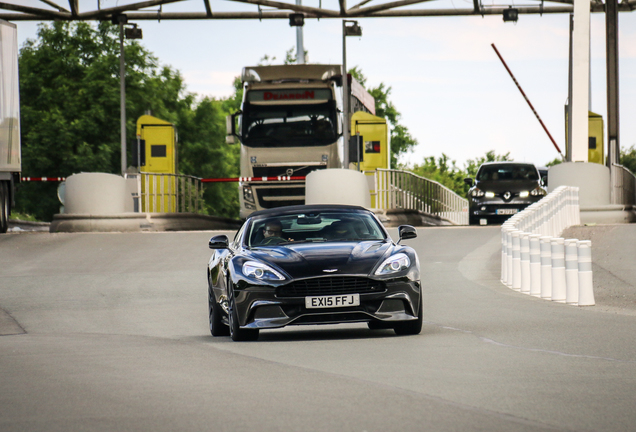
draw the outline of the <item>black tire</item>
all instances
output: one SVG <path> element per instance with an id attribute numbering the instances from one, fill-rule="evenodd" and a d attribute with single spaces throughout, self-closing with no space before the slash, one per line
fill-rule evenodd
<path id="1" fill-rule="evenodd" d="M 474 216 L 469 216 L 469 225 L 479 225 L 479 218 Z"/>
<path id="2" fill-rule="evenodd" d="M 229 336 L 230 332 L 229 327 L 222 322 L 223 313 L 222 309 L 216 300 L 210 288 L 209 289 L 209 322 L 211 335 L 216 337 L 221 336 Z"/>
<path id="3" fill-rule="evenodd" d="M 258 339 L 259 333 L 259 329 L 241 329 L 239 326 L 238 314 L 235 306 L 235 302 L 234 297 L 232 291 L 230 295 L 229 308 L 229 327 L 230 335 L 233 341 L 254 341 Z"/>
<path id="4" fill-rule="evenodd" d="M 5 234 L 8 230 L 8 224 L 9 196 L 7 184 L 6 182 L 0 182 L 0 233 Z"/>
<path id="5" fill-rule="evenodd" d="M 417 320 L 408 321 L 400 322 L 394 326 L 394 330 L 397 335 L 416 335 L 420 333 L 422 329 L 423 321 L 423 305 L 421 293 L 420 292 L 420 297 L 419 308 L 417 316 Z"/>

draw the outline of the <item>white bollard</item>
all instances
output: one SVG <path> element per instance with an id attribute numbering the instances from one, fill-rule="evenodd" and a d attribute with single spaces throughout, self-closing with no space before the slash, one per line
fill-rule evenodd
<path id="1" fill-rule="evenodd" d="M 551 264 L 551 236 L 540 236 L 540 241 L 541 274 L 541 299 L 552 299 L 552 287 Z"/>
<path id="2" fill-rule="evenodd" d="M 520 247 L 520 237 L 521 231 L 516 230 L 511 233 L 512 237 L 512 250 L 513 254 L 512 259 L 512 284 L 511 288 L 514 290 L 519 291 L 521 287 L 521 280 Z"/>
<path id="3" fill-rule="evenodd" d="M 591 241 L 586 240 L 577 242 L 578 249 L 579 291 L 579 306 L 590 306 L 595 305 L 593 286 L 592 264 Z"/>
<path id="4" fill-rule="evenodd" d="M 566 303 L 566 291 L 565 268 L 565 259 L 564 238 L 553 238 L 551 242 L 551 259 L 552 267 L 551 271 L 552 281 L 552 291 L 551 300 L 557 302 L 562 303 Z"/>
<path id="5" fill-rule="evenodd" d="M 513 264 L 512 266 L 513 261 L 512 242 L 512 232 L 515 229 L 511 227 L 507 229 L 507 258 L 506 256 L 507 264 L 506 284 L 508 287 L 512 287 L 513 277 Z"/>
<path id="6" fill-rule="evenodd" d="M 578 254 L 577 239 L 568 239 L 564 241 L 565 251 L 565 263 L 566 285 L 566 303 L 572 305 L 577 305 L 579 300 L 579 290 L 578 267 Z"/>
<path id="7" fill-rule="evenodd" d="M 530 234 L 526 232 L 522 232 L 520 235 L 520 265 L 521 273 L 520 292 L 522 293 L 529 294 L 531 281 L 530 280 L 530 262 L 529 239 Z"/>
<path id="8" fill-rule="evenodd" d="M 507 280 L 506 273 L 507 259 L 506 261 L 507 254 L 506 250 L 507 244 L 506 237 L 506 233 L 505 229 L 502 228 L 501 233 L 501 245 L 502 249 L 501 256 L 501 282 L 505 284 L 506 280 Z"/>
<path id="9" fill-rule="evenodd" d="M 531 234 L 529 237 L 529 248 L 530 270 L 530 295 L 536 297 L 541 297 L 541 269 L 540 246 L 540 235 L 536 234 Z"/>

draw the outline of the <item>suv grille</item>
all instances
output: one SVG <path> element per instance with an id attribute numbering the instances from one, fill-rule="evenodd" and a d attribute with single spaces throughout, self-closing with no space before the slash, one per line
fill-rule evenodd
<path id="1" fill-rule="evenodd" d="M 383 282 L 361 277 L 343 277 L 324 277 L 294 281 L 277 289 L 277 297 L 297 297 L 327 295 L 378 293 L 385 291 L 385 286 Z"/>

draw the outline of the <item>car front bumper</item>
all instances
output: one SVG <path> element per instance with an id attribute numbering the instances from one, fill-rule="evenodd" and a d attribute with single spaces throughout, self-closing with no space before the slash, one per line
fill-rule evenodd
<path id="1" fill-rule="evenodd" d="M 305 307 L 305 296 L 287 297 L 276 296 L 277 291 L 275 287 L 259 286 L 249 286 L 239 290 L 235 288 L 235 303 L 239 317 L 240 328 L 263 329 L 279 328 L 289 325 L 332 324 L 354 322 L 380 321 L 389 324 L 402 321 L 416 320 L 419 310 L 421 291 L 420 283 L 403 278 L 399 280 L 383 281 L 383 292 L 367 293 L 359 293 L 360 299 L 360 306 L 309 309 Z"/>

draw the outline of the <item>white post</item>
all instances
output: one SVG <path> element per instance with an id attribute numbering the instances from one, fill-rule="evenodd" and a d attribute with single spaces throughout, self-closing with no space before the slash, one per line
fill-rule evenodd
<path id="1" fill-rule="evenodd" d="M 578 256 L 577 239 L 568 239 L 564 241 L 565 247 L 565 262 L 566 284 L 566 304 L 577 305 L 579 300 L 578 260 Z"/>
<path id="2" fill-rule="evenodd" d="M 540 244 L 540 234 L 532 234 L 529 236 L 530 250 L 530 295 L 536 297 L 541 297 L 541 267 Z"/>
<path id="3" fill-rule="evenodd" d="M 562 303 L 566 303 L 566 290 L 565 267 L 565 257 L 564 238 L 553 238 L 551 242 L 551 258 L 552 268 L 551 272 L 552 280 L 552 291 L 551 300 L 557 302 Z"/>
<path id="4" fill-rule="evenodd" d="M 578 241 L 578 247 L 579 291 L 579 306 L 590 306 L 595 305 L 593 286 L 592 263 L 591 245 L 591 241 L 586 240 L 584 241 Z"/>
<path id="5" fill-rule="evenodd" d="M 551 241 L 552 237 L 548 236 L 542 236 L 540 239 L 541 274 L 541 299 L 552 299 L 552 287 L 551 264 Z"/>
<path id="6" fill-rule="evenodd" d="M 512 273 L 512 284 L 511 288 L 516 291 L 520 291 L 521 285 L 521 265 L 520 258 L 521 260 L 520 247 L 520 231 L 516 230 L 512 232 Z"/>
<path id="7" fill-rule="evenodd" d="M 529 233 L 523 231 L 520 235 L 521 261 L 520 259 L 521 273 L 521 277 L 520 292 L 522 293 L 529 294 L 531 281 L 530 280 L 530 266 Z"/>

